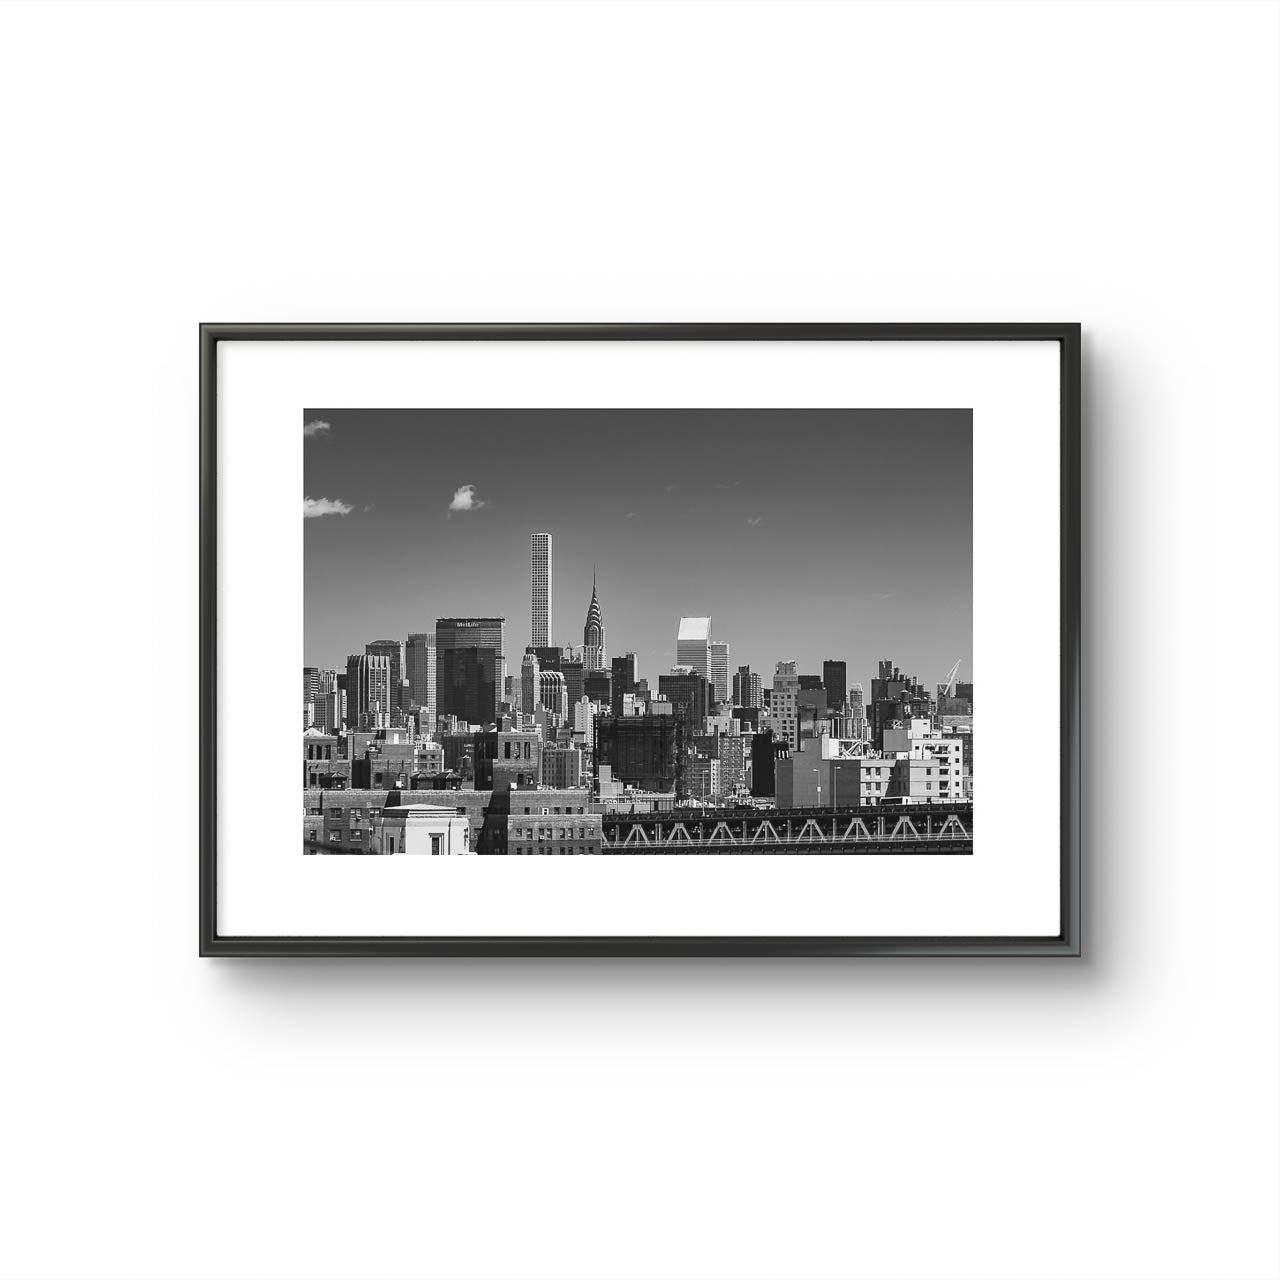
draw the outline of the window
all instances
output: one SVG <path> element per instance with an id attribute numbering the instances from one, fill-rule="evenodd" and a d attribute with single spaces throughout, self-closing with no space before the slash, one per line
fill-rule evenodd
<path id="1" fill-rule="evenodd" d="M 395 836 L 388 836 L 388 851 L 391 855 L 395 853 Z"/>
<path id="2" fill-rule="evenodd" d="M 431 851 L 432 855 L 440 855 L 442 851 L 442 837 L 436 833 L 431 836 Z"/>

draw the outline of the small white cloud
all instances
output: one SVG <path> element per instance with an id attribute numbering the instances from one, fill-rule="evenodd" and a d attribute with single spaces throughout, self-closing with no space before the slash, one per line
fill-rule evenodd
<path id="1" fill-rule="evenodd" d="M 325 420 L 316 419 L 305 423 L 303 428 L 304 438 L 313 438 L 327 432 L 331 429 L 331 424 Z"/>
<path id="2" fill-rule="evenodd" d="M 627 512 L 625 518 L 629 520 L 637 517 L 637 512 L 631 511 Z"/>
<path id="3" fill-rule="evenodd" d="M 351 505 L 336 499 L 304 497 L 304 518 L 313 518 L 334 515 L 344 516 L 350 513 L 353 509 Z"/>
<path id="4" fill-rule="evenodd" d="M 757 526 L 762 522 L 763 518 L 762 516 L 756 516 L 758 517 L 748 518 L 747 522 L 749 526 L 753 527 Z"/>
<path id="5" fill-rule="evenodd" d="M 448 508 L 448 512 L 464 512 L 478 509 L 486 505 L 485 502 L 476 498 L 476 486 L 472 484 L 464 484 L 456 490 Z"/>

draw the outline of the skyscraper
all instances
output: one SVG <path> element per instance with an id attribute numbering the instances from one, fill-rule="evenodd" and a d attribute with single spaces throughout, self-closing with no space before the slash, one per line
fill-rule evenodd
<path id="1" fill-rule="evenodd" d="M 824 660 L 822 670 L 822 684 L 826 691 L 826 700 L 828 708 L 839 711 L 848 702 L 847 667 L 845 662 L 834 660 Z"/>
<path id="2" fill-rule="evenodd" d="M 539 703 L 539 679 L 540 671 L 538 658 L 531 648 L 524 653 L 521 669 L 521 714 L 532 716 Z"/>
<path id="3" fill-rule="evenodd" d="M 711 696 L 709 682 L 700 674 L 687 668 L 675 667 L 670 673 L 659 676 L 659 692 L 672 703 L 676 715 L 685 720 L 691 732 L 702 733 L 704 727 L 703 722 L 709 711 L 708 704 Z"/>
<path id="4" fill-rule="evenodd" d="M 552 602 L 553 580 L 552 555 L 552 534 L 543 532 L 531 534 L 531 644 L 538 648 L 550 646 L 552 629 Z"/>
<path id="5" fill-rule="evenodd" d="M 539 700 L 544 708 L 558 717 L 560 722 L 564 722 L 568 715 L 568 702 L 566 681 L 562 673 L 557 671 L 541 671 L 538 676 Z"/>
<path id="6" fill-rule="evenodd" d="M 760 675 L 751 671 L 750 667 L 745 665 L 739 667 L 733 678 L 733 702 L 736 707 L 751 709 L 763 707 L 762 683 Z"/>
<path id="7" fill-rule="evenodd" d="M 690 667 L 705 679 L 710 679 L 710 658 L 712 623 L 711 617 L 681 617 L 678 627 L 676 665 Z"/>
<path id="8" fill-rule="evenodd" d="M 605 631 L 602 613 L 597 594 L 595 576 L 593 571 L 593 588 L 583 632 L 583 663 L 585 670 L 590 671 L 603 669 L 607 662 Z"/>
<path id="9" fill-rule="evenodd" d="M 315 722 L 315 702 L 318 693 L 319 669 L 303 666 L 303 729 L 307 728 Z"/>
<path id="10" fill-rule="evenodd" d="M 799 746 L 799 702 L 800 680 L 795 661 L 780 661 L 776 663 L 768 725 L 773 731 L 774 737 L 794 750 Z"/>
<path id="11" fill-rule="evenodd" d="M 492 724 L 505 678 L 505 620 L 500 617 L 481 618 L 439 618 L 436 624 L 436 715 L 457 715 L 472 724 Z"/>
<path id="12" fill-rule="evenodd" d="M 391 710 L 400 709 L 401 683 L 405 666 L 404 655 L 404 646 L 401 641 L 389 640 L 379 640 L 365 644 L 365 654 L 388 657 L 391 668 Z"/>
<path id="13" fill-rule="evenodd" d="M 711 640 L 709 648 L 709 664 L 708 679 L 712 689 L 712 701 L 717 704 L 727 702 L 730 696 L 729 675 L 729 646 L 727 642 Z"/>
<path id="14" fill-rule="evenodd" d="M 614 657 L 611 664 L 611 711 L 614 716 L 622 715 L 622 699 L 627 694 L 632 694 L 636 691 L 637 677 L 636 653 L 630 652 L 625 655 Z"/>
<path id="15" fill-rule="evenodd" d="M 495 723 L 498 698 L 497 655 L 492 648 L 485 646 L 452 647 L 439 653 L 437 667 L 437 715 L 456 716 L 468 725 L 488 726 Z"/>
<path id="16" fill-rule="evenodd" d="M 336 733 L 341 729 L 343 721 L 343 695 L 338 689 L 336 671 L 320 671 L 318 690 L 314 703 L 313 726 L 326 732 Z"/>
<path id="17" fill-rule="evenodd" d="M 361 730 L 390 728 L 393 705 L 391 691 L 391 661 L 385 654 L 348 655 L 346 671 L 347 676 L 348 718 L 349 726 Z"/>
<path id="18" fill-rule="evenodd" d="M 408 682 L 409 710 L 428 709 L 428 719 L 433 722 L 436 702 L 436 645 L 434 633 L 410 633 L 405 644 L 405 678 Z"/>
<path id="19" fill-rule="evenodd" d="M 854 682 L 850 688 L 849 697 L 852 719 L 853 738 L 864 740 L 868 737 L 868 728 L 865 714 L 864 691 L 862 682 Z"/>

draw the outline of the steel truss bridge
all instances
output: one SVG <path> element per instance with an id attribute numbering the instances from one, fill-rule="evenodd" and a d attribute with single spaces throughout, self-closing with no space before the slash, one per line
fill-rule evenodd
<path id="1" fill-rule="evenodd" d="M 606 814 L 602 817 L 603 852 L 619 854 L 929 854 L 971 854 L 973 842 L 973 808 L 971 803 L 943 803 L 926 805 L 841 808 L 836 810 L 809 808 L 780 810 L 724 809 L 630 815 Z"/>

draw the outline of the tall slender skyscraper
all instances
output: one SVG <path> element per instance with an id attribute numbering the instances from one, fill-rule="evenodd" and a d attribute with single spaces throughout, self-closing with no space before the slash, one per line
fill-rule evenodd
<path id="1" fill-rule="evenodd" d="M 552 536 L 549 532 L 531 534 L 531 644 L 535 647 L 542 648 L 549 647 L 552 630 L 552 596 L 553 580 L 552 557 Z"/>
<path id="2" fill-rule="evenodd" d="M 413 710 L 426 709 L 428 721 L 433 724 L 436 701 L 436 643 L 434 633 L 410 633 L 405 644 L 405 671 L 404 676 L 408 683 L 409 702 L 408 707 Z"/>
<path id="3" fill-rule="evenodd" d="M 709 662 L 708 679 L 712 689 L 712 697 L 715 703 L 728 702 L 730 695 L 729 662 L 729 646 L 727 642 L 712 640 L 709 647 Z"/>

